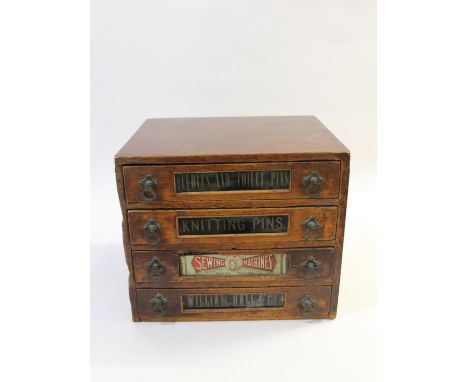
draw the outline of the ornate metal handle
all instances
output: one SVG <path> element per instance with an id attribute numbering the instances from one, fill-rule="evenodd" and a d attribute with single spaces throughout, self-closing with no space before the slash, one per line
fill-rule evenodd
<path id="1" fill-rule="evenodd" d="M 303 226 L 305 227 L 304 240 L 309 241 L 316 241 L 320 239 L 320 231 L 322 227 L 320 223 L 314 216 L 310 216 L 307 220 L 303 222 Z"/>
<path id="2" fill-rule="evenodd" d="M 321 186 L 325 179 L 325 178 L 320 176 L 316 171 L 312 171 L 308 176 L 304 178 L 304 182 L 306 186 L 306 193 L 311 197 L 317 197 L 321 195 Z"/>
<path id="3" fill-rule="evenodd" d="M 305 318 L 306 318 L 313 314 L 315 309 L 316 303 L 317 302 L 308 295 L 305 295 L 299 302 L 301 309 L 301 316 Z"/>
<path id="4" fill-rule="evenodd" d="M 304 280 L 308 282 L 310 284 L 312 284 L 319 279 L 320 279 L 320 274 L 319 276 L 318 270 L 320 263 L 311 256 L 305 261 L 304 266 Z"/>
<path id="5" fill-rule="evenodd" d="M 168 300 L 164 298 L 161 294 L 158 293 L 150 302 L 152 303 L 153 309 L 153 314 L 156 316 L 161 316 L 165 314 L 166 307 L 168 302 Z"/>
<path id="6" fill-rule="evenodd" d="M 157 180 L 153 179 L 154 178 L 150 175 L 145 175 L 144 177 L 139 183 L 142 188 L 141 196 L 143 200 L 148 201 L 153 201 L 155 198 L 155 194 L 154 189 L 158 184 Z"/>
<path id="7" fill-rule="evenodd" d="M 158 244 L 161 240 L 160 236 L 161 226 L 153 219 L 151 219 L 145 224 L 144 229 L 144 237 L 145 241 L 149 243 L 150 245 L 154 245 Z"/>
<path id="8" fill-rule="evenodd" d="M 149 279 L 154 279 L 159 280 L 161 276 L 165 269 L 164 268 L 164 262 L 162 262 L 159 258 L 155 257 L 153 257 L 151 261 L 151 262 L 148 263 L 149 269 L 149 273 L 148 275 Z"/>

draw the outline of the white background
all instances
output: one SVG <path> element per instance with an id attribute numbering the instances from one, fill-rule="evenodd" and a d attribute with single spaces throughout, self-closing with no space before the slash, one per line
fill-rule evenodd
<path id="1" fill-rule="evenodd" d="M 91 348 L 93 381 L 151 380 L 156 377 L 179 381 L 282 381 L 288 378 L 295 380 L 308 376 L 324 382 L 346 379 L 364 382 L 375 380 L 375 241 L 374 214 L 375 140 L 376 10 L 371 0 L 318 2 L 296 1 L 131 1 L 99 0 L 92 3 L 91 68 L 92 228 L 91 283 Z M 266 115 L 291 115 L 314 114 L 347 145 L 352 154 L 350 191 L 338 318 L 333 321 L 311 322 L 248 322 L 153 324 L 131 322 L 127 288 L 127 272 L 121 241 L 121 219 L 113 171 L 113 156 L 147 117 Z"/>
<path id="2" fill-rule="evenodd" d="M 204 352 L 221 362 L 210 373 L 222 371 L 222 376 L 237 376 L 244 361 L 260 381 L 265 363 L 254 365 L 253 355 L 283 354 L 291 362 L 286 366 L 302 380 L 318 380 L 331 358 L 336 358 L 324 380 L 349 381 L 371 380 L 377 359 L 377 381 L 468 381 L 466 369 L 467 318 L 466 297 L 466 178 L 466 92 L 468 81 L 466 2 L 455 0 L 435 1 L 380 0 L 378 8 L 378 138 L 379 198 L 374 210 L 371 188 L 355 177 L 367 166 L 359 166 L 355 141 L 361 139 L 353 128 L 348 134 L 340 124 L 332 121 L 342 110 L 326 114 L 318 98 L 310 108 L 353 150 L 352 187 L 349 203 L 355 217 L 348 220 L 343 271 L 343 283 L 338 320 L 321 323 L 265 323 L 248 332 L 249 322 L 226 328 L 223 323 L 202 324 L 194 329 L 191 325 L 135 325 L 129 321 L 125 284 L 126 272 L 113 227 L 106 239 L 96 234 L 98 226 L 107 227 L 93 212 L 92 283 L 92 377 L 99 381 L 119 373 L 131 380 L 177 379 L 190 373 L 193 380 L 206 363 L 183 368 L 178 360 L 201 359 Z M 0 196 L 2 202 L 0 223 L 2 272 L 0 279 L 1 306 L 0 329 L 1 378 L 8 381 L 83 381 L 89 378 L 90 259 L 88 255 L 90 231 L 89 208 L 89 50 L 90 36 L 89 3 L 81 1 L 47 0 L 0 2 L 0 155 L 2 170 Z M 119 129 L 97 140 L 93 122 L 93 142 L 113 139 L 112 148 L 104 149 L 105 144 L 93 143 L 93 208 L 109 215 L 109 224 L 114 224 L 116 196 L 98 185 L 99 175 L 112 177 L 104 167 L 113 168 L 105 151 L 99 161 L 96 146 L 113 153 L 129 133 Z M 378 224 L 377 291 L 377 349 L 372 347 L 372 292 L 353 293 L 349 284 L 371 285 L 371 258 L 374 226 Z M 326 338 L 342 345 L 330 351 L 320 350 L 316 343 L 324 343 Z M 108 6 L 109 23 L 121 3 Z M 255 13 L 257 18 L 271 11 L 270 3 Z M 265 376 L 264 380 L 279 380 L 281 370 Z M 290 113 L 279 109 L 284 100 L 268 114 Z M 255 378 L 253 374 L 239 376 L 240 381 Z M 360 265 L 364 263 L 363 274 L 354 273 Z M 311 5 L 288 1 L 300 8 Z M 93 77 L 93 95 L 99 77 Z M 212 113 L 198 107 L 201 116 Z M 105 328 L 98 338 L 95 334 L 97 328 Z M 219 115 L 238 112 L 223 109 Z M 302 349 L 295 359 L 288 355 Z M 270 357 L 268 366 L 279 364 Z M 206 332 L 216 336 L 206 341 Z M 121 358 L 126 346 L 128 359 Z M 224 33 L 224 23 L 216 32 Z M 93 121 L 98 111 L 93 105 Z M 109 198 L 107 205 L 100 194 Z M 166 110 L 167 117 L 176 111 Z"/>

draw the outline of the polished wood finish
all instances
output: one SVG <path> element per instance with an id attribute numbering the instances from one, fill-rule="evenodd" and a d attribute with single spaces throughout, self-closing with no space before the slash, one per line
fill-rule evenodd
<path id="1" fill-rule="evenodd" d="M 274 117 L 222 117 L 200 118 L 172 118 L 148 119 L 120 151 L 116 155 L 116 163 L 121 164 L 147 164 L 216 163 L 282 161 L 294 161 L 334 159 L 350 153 L 345 147 L 315 116 L 276 116 Z"/>
<path id="2" fill-rule="evenodd" d="M 214 275 L 206 276 L 181 276 L 179 268 L 179 256 L 188 253 L 183 251 L 133 251 L 133 262 L 136 284 L 137 288 L 193 288 L 216 287 L 248 287 L 254 283 L 258 286 L 295 286 L 330 285 L 332 281 L 334 258 L 334 248 L 311 248 L 310 249 L 254 250 L 216 250 L 205 252 L 199 252 L 200 255 L 206 254 L 237 255 L 243 254 L 255 256 L 267 254 L 286 254 L 288 258 L 288 273 L 284 275 L 268 275 L 218 276 Z M 150 269 L 150 264 L 155 257 L 164 264 L 160 275 L 152 276 Z M 307 272 L 304 265 L 311 256 L 318 264 L 316 272 Z"/>
<path id="3" fill-rule="evenodd" d="M 336 318 L 342 257 L 349 175 L 350 152 L 313 116 L 292 116 L 288 117 L 240 117 L 155 119 L 147 120 L 132 138 L 115 156 L 117 186 L 123 217 L 123 237 L 126 260 L 129 271 L 129 294 L 134 321 L 180 321 Z M 202 277 L 180 275 L 178 257 L 193 252 L 209 254 L 275 254 L 288 253 L 289 266 L 287 275 L 257 275 Z M 291 170 L 291 188 L 287 190 L 254 190 L 176 193 L 175 186 L 175 173 L 239 171 Z M 177 229 L 177 219 L 187 217 L 214 217 L 251 216 L 289 215 L 289 231 L 284 233 L 222 235 L 218 236 L 181 236 Z M 274 293 L 275 291 L 287 294 L 285 307 L 279 308 L 242 308 L 219 310 L 184 311 L 181 306 L 182 296 L 188 294 Z M 324 179 L 320 194 L 308 195 L 303 179 L 315 170 Z M 153 201 L 142 199 L 140 182 L 145 175 L 154 176 L 158 182 Z M 144 226 L 152 218 L 161 225 L 160 242 L 154 244 L 145 241 Z M 318 280 L 305 280 L 303 264 L 311 255 L 320 263 Z M 304 223 L 311 215 L 321 222 L 320 237 L 306 240 Z M 154 256 L 164 262 L 164 273 L 158 278 L 150 277 L 148 267 Z M 167 298 L 167 304 L 162 316 L 155 313 L 154 298 L 159 294 Z M 307 296 L 312 299 L 311 312 L 301 316 L 301 300 Z"/>

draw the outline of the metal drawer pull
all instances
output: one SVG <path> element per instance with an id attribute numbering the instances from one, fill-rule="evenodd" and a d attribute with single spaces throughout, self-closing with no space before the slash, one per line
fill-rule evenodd
<path id="1" fill-rule="evenodd" d="M 149 273 L 148 278 L 151 279 L 156 279 L 158 282 L 163 272 L 164 274 L 164 262 L 162 262 L 159 258 L 155 257 L 153 257 L 151 261 L 151 262 L 148 263 L 149 269 Z"/>
<path id="2" fill-rule="evenodd" d="M 161 294 L 158 293 L 150 302 L 152 303 L 153 307 L 153 314 L 156 316 L 161 316 L 165 314 L 165 310 L 168 302 L 168 300 L 164 298 Z"/>
<path id="3" fill-rule="evenodd" d="M 139 183 L 143 190 L 140 195 L 141 195 L 142 199 L 146 201 L 153 201 L 155 198 L 154 188 L 158 185 L 158 182 L 150 175 L 145 175 L 144 177 Z"/>
<path id="4" fill-rule="evenodd" d="M 306 187 L 306 193 L 311 197 L 317 197 L 321 196 L 321 186 L 325 179 L 325 178 L 320 176 L 316 171 L 312 171 L 308 176 L 304 178 L 304 180 Z"/>
<path id="5" fill-rule="evenodd" d="M 316 305 L 316 301 L 312 299 L 309 295 L 305 295 L 299 302 L 301 307 L 301 316 L 304 317 L 308 317 L 314 313 L 315 305 Z"/>
<path id="6" fill-rule="evenodd" d="M 320 263 L 311 256 L 305 261 L 304 266 L 304 280 L 310 284 L 312 284 L 319 279 L 320 279 L 320 276 L 318 272 L 317 273 Z"/>
<path id="7" fill-rule="evenodd" d="M 144 237 L 145 241 L 149 243 L 150 245 L 154 245 L 158 244 L 161 240 L 160 236 L 161 226 L 153 219 L 151 219 L 145 224 L 144 229 Z"/>
<path id="8" fill-rule="evenodd" d="M 303 222 L 303 226 L 306 228 L 304 235 L 304 240 L 309 241 L 316 241 L 320 239 L 320 234 L 319 230 L 323 227 L 320 223 L 314 216 L 310 216 L 307 220 Z M 310 235 L 313 234 L 312 236 Z"/>

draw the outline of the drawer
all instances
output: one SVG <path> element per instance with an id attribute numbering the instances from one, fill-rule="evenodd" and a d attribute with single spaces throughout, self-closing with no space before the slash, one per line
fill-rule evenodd
<path id="1" fill-rule="evenodd" d="M 173 166 L 127 166 L 123 167 L 124 183 L 126 200 L 133 203 L 142 202 L 149 204 L 156 204 L 160 202 L 188 201 L 192 200 L 203 201 L 246 199 L 299 199 L 322 198 L 338 198 L 340 187 L 340 161 L 318 161 L 316 162 L 288 162 L 244 164 L 177 165 Z"/>
<path id="2" fill-rule="evenodd" d="M 303 287 L 239 288 L 180 289 L 136 289 L 139 318 L 144 321 L 198 321 L 221 320 L 252 320 L 328 318 L 331 290 L 331 286 L 318 286 L 316 287 Z"/>
<path id="3" fill-rule="evenodd" d="M 335 239 L 337 216 L 337 207 L 331 206 L 324 207 L 266 208 L 240 209 L 184 210 L 134 210 L 128 211 L 128 217 L 130 240 L 134 249 L 149 247 L 153 249 L 178 248 L 186 248 L 193 249 L 194 244 L 203 245 L 224 244 L 224 248 L 247 248 L 251 245 L 256 245 L 282 248 L 286 247 L 315 245 Z"/>
<path id="4" fill-rule="evenodd" d="M 261 250 L 239 250 L 203 252 L 199 253 L 178 251 L 139 251 L 133 252 L 133 262 L 135 279 L 139 286 L 160 287 L 164 288 L 216 287 L 225 286 L 229 287 L 250 286 L 278 286 L 282 285 L 291 286 L 331 285 L 333 273 L 334 248 L 309 248 L 307 249 Z"/>

